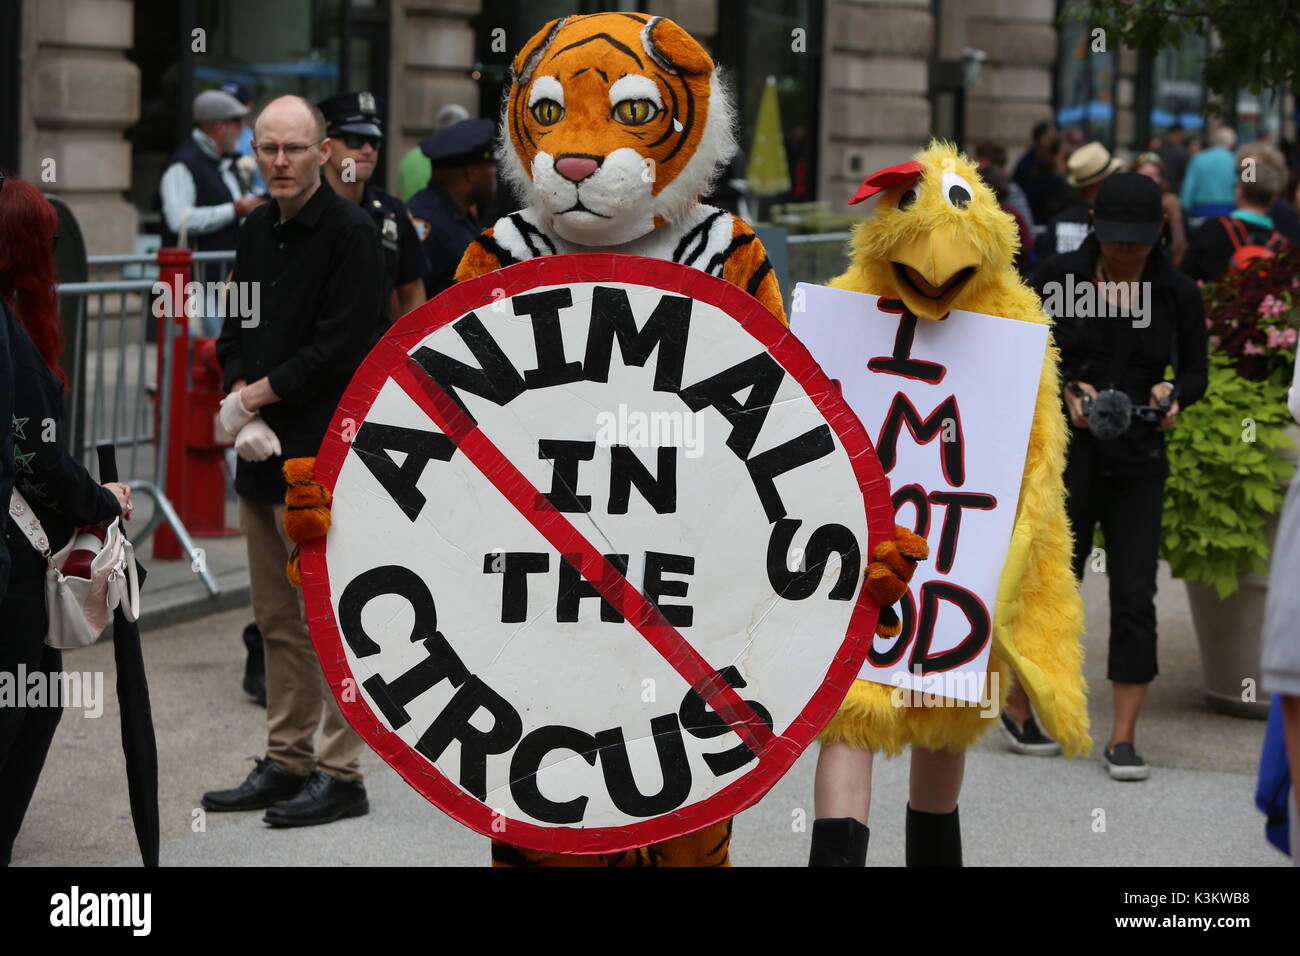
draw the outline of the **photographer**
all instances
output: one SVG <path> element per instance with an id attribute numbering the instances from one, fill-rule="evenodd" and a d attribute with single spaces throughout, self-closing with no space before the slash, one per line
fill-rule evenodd
<path id="1" fill-rule="evenodd" d="M 1109 677 L 1114 689 L 1114 725 L 1103 757 L 1114 780 L 1145 780 L 1150 771 L 1135 749 L 1136 724 L 1150 681 L 1157 675 L 1155 595 L 1164 481 L 1168 474 L 1164 435 L 1183 409 L 1204 395 L 1208 374 L 1207 337 L 1201 297 L 1194 282 L 1171 267 L 1162 237 L 1166 224 L 1159 185 L 1137 173 L 1116 173 L 1099 189 L 1092 215 L 1093 231 L 1077 251 L 1045 260 L 1033 283 L 1053 320 L 1066 408 L 1072 425 L 1065 476 L 1069 516 L 1075 540 L 1074 571 L 1081 578 L 1091 553 L 1095 525 L 1103 530 L 1110 603 Z M 1165 379 L 1168 366 L 1177 370 L 1172 382 Z"/>

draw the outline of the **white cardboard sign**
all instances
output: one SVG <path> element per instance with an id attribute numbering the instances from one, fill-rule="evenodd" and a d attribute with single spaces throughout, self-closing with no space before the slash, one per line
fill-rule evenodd
<path id="1" fill-rule="evenodd" d="M 795 288 L 792 328 L 830 378 L 840 381 L 844 398 L 861 420 L 889 478 L 898 522 L 927 538 L 931 558 L 920 564 L 900 609 L 903 631 L 896 639 L 876 637 L 860 678 L 973 703 L 985 699 L 984 676 L 987 669 L 998 583 L 1009 546 L 1048 334 L 1047 326 L 955 309 L 940 321 L 918 320 L 897 300 L 802 283 Z"/>

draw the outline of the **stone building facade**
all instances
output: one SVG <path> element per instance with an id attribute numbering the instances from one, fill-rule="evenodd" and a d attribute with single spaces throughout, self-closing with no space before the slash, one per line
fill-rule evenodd
<path id="1" fill-rule="evenodd" d="M 748 43 L 764 19 L 742 15 L 755 9 L 812 11 L 811 53 L 817 65 L 805 104 L 810 115 L 796 118 L 814 130 L 808 193 L 837 204 L 871 171 L 903 160 L 932 133 L 948 131 L 954 117 L 936 94 L 936 77 L 974 50 L 983 56 L 978 83 L 960 96 L 966 147 L 982 139 L 1003 143 L 1013 159 L 1027 146 L 1031 125 L 1055 114 L 1060 57 L 1059 0 L 768 0 L 577 0 L 521 6 L 490 0 L 296 0 L 307 8 L 332 10 L 338 36 L 317 28 L 324 78 L 313 82 L 338 86 L 361 74 L 386 90 L 390 133 L 385 158 L 389 183 L 396 183 L 399 159 L 430 132 L 439 107 L 458 102 L 475 115 L 490 114 L 508 56 L 485 57 L 502 11 L 514 9 L 512 24 L 569 12 L 632 8 L 674 18 L 717 53 Z M 80 219 L 91 254 L 132 251 L 152 185 L 131 180 L 155 177 L 165 154 L 155 154 L 150 165 L 134 157 L 125 133 L 142 117 L 142 84 L 157 67 L 141 51 L 140 0 L 15 0 L 21 12 L 18 173 L 66 199 Z M 1112 141 L 1126 151 L 1140 148 L 1139 58 L 1131 51 L 1117 53 L 1112 86 L 1099 94 L 1113 112 Z M 331 71 L 330 56 L 345 59 L 354 46 L 347 30 L 362 15 L 387 34 L 375 49 L 387 62 Z M 178 7 L 212 17 L 226 0 L 188 0 Z M 186 92 L 214 83 L 191 58 Z M 227 0 L 242 13 L 238 29 L 259 27 L 245 22 L 260 7 L 245 0 Z M 527 35 L 504 35 L 499 42 L 512 54 Z M 760 61 L 747 65 L 750 72 L 767 68 Z M 742 128 L 742 146 L 753 133 Z"/>

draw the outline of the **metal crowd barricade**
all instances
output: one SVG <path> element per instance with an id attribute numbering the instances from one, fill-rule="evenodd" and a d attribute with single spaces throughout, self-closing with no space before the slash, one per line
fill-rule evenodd
<path id="1" fill-rule="evenodd" d="M 153 514 L 143 529 L 131 531 L 137 545 L 166 523 L 213 597 L 221 591 L 166 493 L 173 416 L 182 410 L 171 407 L 175 375 L 187 376 L 190 369 L 174 367 L 176 322 L 162 322 L 163 341 L 155 344 L 150 330 L 159 326 L 154 307 L 158 272 L 157 255 L 130 254 L 88 257 L 93 281 L 58 284 L 58 295 L 76 300 L 78 320 L 73 326 L 75 355 L 84 358 L 84 379 L 72 381 L 68 412 L 69 434 L 83 434 L 81 449 L 73 449 L 89 467 L 96 445 L 110 441 L 117 448 L 121 476 L 130 489 L 148 494 L 156 502 Z M 194 262 L 208 264 L 204 272 L 224 274 L 223 263 L 233 262 L 234 251 L 193 252 Z M 105 273 L 137 273 L 134 278 L 103 278 Z"/>
<path id="2" fill-rule="evenodd" d="M 815 284 L 824 284 L 844 271 L 849 263 L 847 245 L 852 236 L 851 232 L 793 234 L 787 237 L 790 278 L 790 290 L 782 290 L 788 296 L 796 282 L 805 282 Z"/>

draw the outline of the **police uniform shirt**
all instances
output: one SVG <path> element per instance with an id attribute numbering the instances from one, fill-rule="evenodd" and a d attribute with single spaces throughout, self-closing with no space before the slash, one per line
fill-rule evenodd
<path id="1" fill-rule="evenodd" d="M 388 325 L 388 303 L 395 289 L 425 276 L 430 267 L 411 217 L 406 208 L 397 198 L 374 186 L 366 184 L 360 206 L 373 218 L 380 235 L 384 264 L 384 287 L 382 293 L 382 314 L 384 327 Z"/>
<path id="2" fill-rule="evenodd" d="M 412 197 L 408 204 L 414 227 L 419 237 L 430 268 L 424 279 L 427 296 L 432 298 L 453 284 L 455 271 L 466 249 L 484 230 L 473 214 L 462 211 L 446 192 L 431 182 Z"/>
<path id="3" fill-rule="evenodd" d="M 265 376 L 280 401 L 259 410 L 263 419 L 279 438 L 283 453 L 261 462 L 238 461 L 235 485 L 239 496 L 258 504 L 281 504 L 286 489 L 280 469 L 287 458 L 315 456 L 343 393 L 367 351 L 383 277 L 380 240 L 371 217 L 322 183 L 296 216 L 280 224 L 278 202 L 272 201 L 254 209 L 240 230 L 233 276 L 235 284 L 257 283 L 260 290 L 259 312 L 250 321 L 233 310 L 227 317 L 217 344 L 225 391 L 240 378 L 251 384 Z"/>

